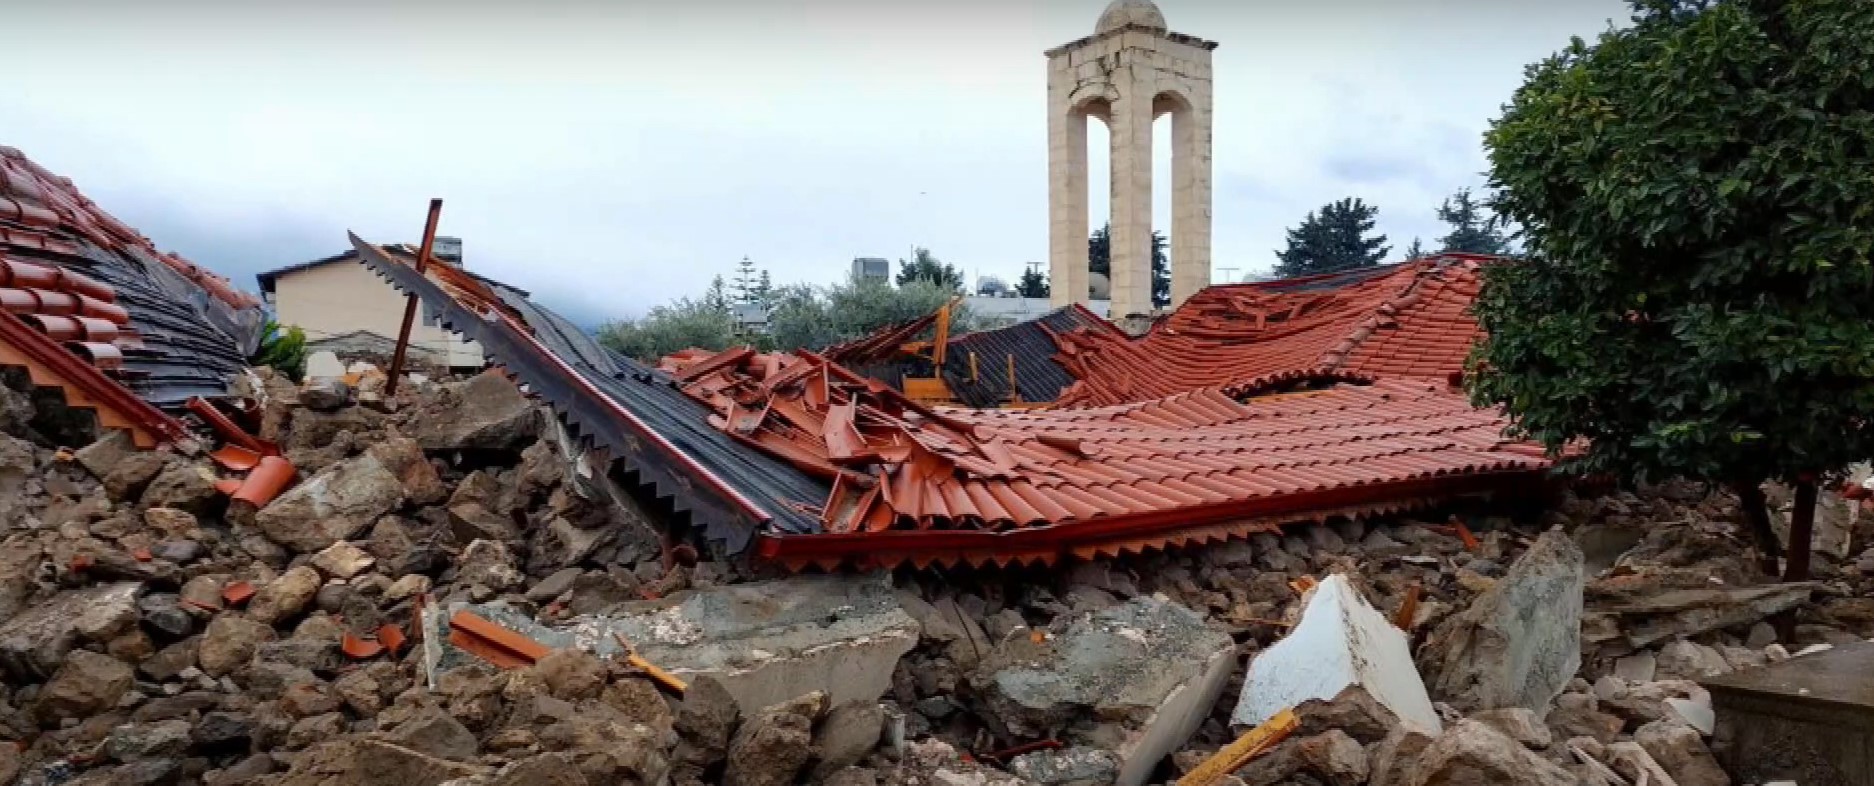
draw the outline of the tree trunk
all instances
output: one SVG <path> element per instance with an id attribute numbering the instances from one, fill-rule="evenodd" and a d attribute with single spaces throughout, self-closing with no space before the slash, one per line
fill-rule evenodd
<path id="1" fill-rule="evenodd" d="M 1740 481 L 1733 484 L 1733 490 L 1737 494 L 1759 556 L 1760 569 L 1768 576 L 1775 577 L 1779 575 L 1782 550 L 1770 520 L 1766 497 L 1759 482 Z"/>
<path id="2" fill-rule="evenodd" d="M 1795 485 L 1795 506 L 1791 518 L 1788 555 L 1784 576 L 1786 582 L 1807 581 L 1810 576 L 1810 562 L 1813 527 L 1818 497 L 1818 483 L 1813 479 L 1804 479 Z"/>

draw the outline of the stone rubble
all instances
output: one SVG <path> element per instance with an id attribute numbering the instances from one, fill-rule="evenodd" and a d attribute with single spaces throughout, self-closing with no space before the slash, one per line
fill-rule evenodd
<path id="1" fill-rule="evenodd" d="M 1445 513 L 1311 524 L 1206 547 L 1055 566 L 776 577 L 737 562 L 663 560 L 644 535 L 646 512 L 609 503 L 569 470 L 559 429 L 497 371 L 383 394 L 382 371 L 320 361 L 321 375 L 302 386 L 259 371 L 261 436 L 278 441 L 302 473 L 298 484 L 259 510 L 225 501 L 206 457 L 133 450 L 119 434 L 76 447 L 46 444 L 22 427 L 0 440 L 0 674 L 0 783 L 311 786 L 701 786 L 983 786 L 1171 784 L 1274 711 L 1293 706 L 1302 725 L 1225 782 L 1319 786 L 1608 783 L 1655 770 L 1686 786 L 1732 783 L 1712 754 L 1712 699 L 1696 681 L 1874 635 L 1874 541 L 1857 511 L 1830 510 L 1830 548 L 1818 554 L 1814 582 L 1784 585 L 1760 577 L 1731 497 L 1688 484 L 1563 497 L 1547 509 L 1514 517 L 1486 508 L 1455 511 L 1477 540 L 1468 549 Z M 451 643 L 450 616 L 468 610 L 553 650 L 533 665 L 504 670 Z M 625 661 L 620 637 L 639 655 L 689 683 L 678 698 Z M 411 640 L 390 653 L 384 629 Z M 1408 595 L 1416 612 L 1395 625 Z"/>

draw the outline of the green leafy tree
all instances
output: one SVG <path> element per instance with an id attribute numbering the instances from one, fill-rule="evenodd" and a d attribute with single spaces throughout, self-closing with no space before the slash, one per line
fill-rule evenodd
<path id="1" fill-rule="evenodd" d="M 1287 231 L 1287 249 L 1276 252 L 1279 261 L 1273 272 L 1279 278 L 1293 278 L 1374 266 L 1380 263 L 1390 251 L 1386 235 L 1371 235 L 1376 225 L 1377 208 L 1366 204 L 1358 198 L 1348 198 L 1326 205 L 1317 212 L 1310 212 L 1298 227 Z"/>
<path id="2" fill-rule="evenodd" d="M 926 248 L 915 248 L 911 260 L 900 260 L 900 271 L 895 281 L 901 288 L 915 281 L 928 281 L 947 288 L 953 292 L 961 292 L 964 284 L 964 277 L 961 271 L 946 263 L 941 262 Z"/>
<path id="3" fill-rule="evenodd" d="M 298 383 L 303 377 L 307 357 L 306 336 L 304 330 L 296 326 L 283 326 L 273 319 L 268 319 L 262 324 L 261 334 L 262 338 L 255 352 L 249 359 L 249 364 L 256 367 L 271 367 Z"/>
<path id="4" fill-rule="evenodd" d="M 1423 247 L 1419 238 L 1415 237 L 1405 251 L 1405 260 L 1414 260 L 1423 258 L 1429 254 Z"/>
<path id="5" fill-rule="evenodd" d="M 1785 578 L 1806 577 L 1814 500 L 1843 467 L 1874 455 L 1874 123 L 1874 5 L 1861 0 L 1651 0 L 1634 3 L 1634 24 L 1588 43 L 1579 40 L 1527 71 L 1527 79 L 1486 135 L 1495 209 L 1521 226 L 1527 262 L 1489 267 L 1475 311 L 1488 336 L 1474 351 L 1470 386 L 1477 404 L 1506 406 L 1516 435 L 1583 450 L 1566 468 L 1633 478 L 1682 476 L 1731 485 L 1743 501 L 1768 572 L 1776 571 L 1778 546 L 1764 504 L 1762 481 L 1781 480 L 1797 491 Z"/>
<path id="6" fill-rule="evenodd" d="M 769 334 L 778 350 L 791 350 L 801 348 L 818 349 L 840 341 L 840 332 L 821 292 L 811 285 L 796 284 L 778 287 L 774 292 L 769 317 Z"/>
<path id="7" fill-rule="evenodd" d="M 1050 287 L 1047 277 L 1036 268 L 1032 267 L 1024 272 L 1018 282 L 1016 289 L 1019 296 L 1026 298 L 1045 298 L 1050 296 Z"/>
<path id="8" fill-rule="evenodd" d="M 706 297 L 701 300 L 685 298 L 654 308 L 642 318 L 611 323 L 602 327 L 597 335 L 601 343 L 617 352 L 645 362 L 653 362 L 666 355 L 683 349 L 696 348 L 718 351 L 737 344 L 737 326 L 726 306 L 713 303 Z"/>
<path id="9" fill-rule="evenodd" d="M 1484 204 L 1475 200 L 1469 189 L 1463 189 L 1447 199 L 1436 211 L 1440 220 L 1450 225 L 1451 231 L 1440 240 L 1440 252 L 1459 252 L 1494 255 L 1507 254 L 1511 246 L 1497 217 L 1489 212 Z"/>
<path id="10" fill-rule="evenodd" d="M 1151 275 L 1152 299 L 1155 306 L 1162 307 L 1170 303 L 1170 274 L 1166 239 L 1161 232 L 1154 230 L 1152 237 L 1152 254 Z M 1110 277 L 1111 244 L 1110 239 L 1110 223 L 1092 233 L 1089 238 L 1089 272 Z"/>
<path id="11" fill-rule="evenodd" d="M 884 327 L 930 314 L 955 297 L 955 291 L 940 284 L 925 280 L 913 280 L 897 288 L 876 279 L 858 279 L 823 289 L 802 285 L 782 288 L 770 316 L 770 333 L 778 350 L 803 348 L 817 350 L 833 344 L 862 337 Z M 952 313 L 953 332 L 969 329 L 969 315 L 959 306 Z"/>

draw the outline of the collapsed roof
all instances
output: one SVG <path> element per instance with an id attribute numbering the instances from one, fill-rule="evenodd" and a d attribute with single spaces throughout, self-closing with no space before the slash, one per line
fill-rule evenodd
<path id="1" fill-rule="evenodd" d="M 258 342 L 263 317 L 257 300 L 177 255 L 160 252 L 150 241 L 91 202 L 70 181 L 35 164 L 14 148 L 0 146 L 0 365 L 26 368 L 35 384 L 62 388 L 70 405 L 94 410 L 105 427 L 128 429 L 139 445 L 186 438 L 184 427 L 172 417 L 195 398 L 223 398 Z"/>
<path id="2" fill-rule="evenodd" d="M 620 476 L 640 486 L 729 552 L 743 552 L 758 532 L 816 532 L 817 522 L 804 508 L 825 498 L 827 485 L 786 463 L 745 446 L 707 423 L 708 409 L 671 386 L 667 375 L 610 352 L 560 316 L 532 302 L 523 292 L 481 280 L 449 266 L 430 266 L 420 275 L 403 256 L 350 236 L 362 262 L 400 291 L 417 295 L 427 315 L 482 347 L 487 357 L 548 404 L 573 435 L 614 463 Z"/>
<path id="3" fill-rule="evenodd" d="M 822 356 L 863 375 L 879 379 L 903 392 L 905 378 L 940 373 L 943 385 L 952 400 L 969 407 L 992 408 L 1008 402 L 1049 403 L 1077 380 L 1059 357 L 1060 335 L 1079 332 L 1121 339 L 1126 335 L 1110 322 L 1077 304 L 1059 308 L 1034 319 L 1002 327 L 947 337 L 944 364 L 934 370 L 931 358 L 905 351 L 908 346 L 926 347 L 912 342 L 937 320 L 938 312 L 882 329 L 864 338 L 825 349 Z"/>
<path id="4" fill-rule="evenodd" d="M 1211 388 L 1146 402 L 1094 409 L 1041 411 L 930 409 L 810 353 L 758 354 L 743 348 L 686 364 L 676 370 L 675 381 L 715 413 L 710 422 L 739 439 L 833 483 L 814 533 L 764 532 L 759 554 L 794 565 L 1044 562 L 1064 556 L 1108 555 L 1270 531 L 1295 520 L 1399 510 L 1430 499 L 1486 491 L 1549 466 L 1540 449 L 1504 440 L 1499 416 L 1476 408 L 1440 383 L 1405 379 L 1353 385 L 1327 374 L 1308 380 L 1327 385 L 1316 389 L 1245 389 L 1233 394 Z"/>
<path id="5" fill-rule="evenodd" d="M 1225 387 L 1280 374 L 1345 373 L 1369 378 L 1390 377 L 1449 381 L 1461 374 L 1467 354 L 1478 335 L 1477 323 L 1467 310 L 1479 291 L 1481 267 L 1497 258 L 1478 255 L 1447 253 L 1399 264 L 1289 280 L 1211 287 L 1198 293 L 1137 340 L 1114 332 L 1083 331 L 1061 336 L 1060 361 L 1078 381 L 1060 394 L 1057 407 L 1093 407 L 1136 402 L 1212 387 Z"/>
<path id="6" fill-rule="evenodd" d="M 1430 375 L 1381 378 L 1326 367 L 1240 378 L 1150 400 L 1074 410 L 1024 411 L 930 408 L 815 352 L 759 353 L 745 347 L 720 353 L 680 353 L 655 370 L 617 356 L 528 298 L 448 270 L 421 276 L 403 260 L 353 236 L 363 262 L 402 290 L 416 294 L 443 324 L 482 344 L 494 361 L 544 399 L 576 435 L 729 552 L 745 551 L 792 566 L 1047 563 L 1066 556 L 1092 556 L 1219 540 L 1301 521 L 1400 510 L 1462 496 L 1522 490 L 1539 483 L 1549 461 L 1537 447 L 1505 440 L 1499 414 L 1475 409 L 1443 380 Z M 1380 273 L 1381 278 L 1428 269 L 1417 265 Z"/>

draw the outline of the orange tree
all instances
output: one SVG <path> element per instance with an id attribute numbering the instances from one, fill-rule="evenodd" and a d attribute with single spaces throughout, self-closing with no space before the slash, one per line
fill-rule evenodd
<path id="1" fill-rule="evenodd" d="M 1514 432 L 1555 449 L 1574 442 L 1586 451 L 1566 468 L 1633 478 L 1683 476 L 1730 485 L 1741 497 L 1770 573 L 1779 557 L 1760 487 L 1766 479 L 1791 483 L 1797 492 L 1785 578 L 1805 579 L 1816 495 L 1849 463 L 1874 457 L 1874 74 L 1874 4 L 1864 0 L 1650 0 L 1634 3 L 1633 25 L 1569 47 L 1536 66 L 1485 136 L 1497 211 L 1523 228 L 1527 260 L 1489 269 L 1475 311 L 1488 335 L 1472 356 L 1471 393 L 1480 405 L 1502 405 L 1511 413 Z"/>

